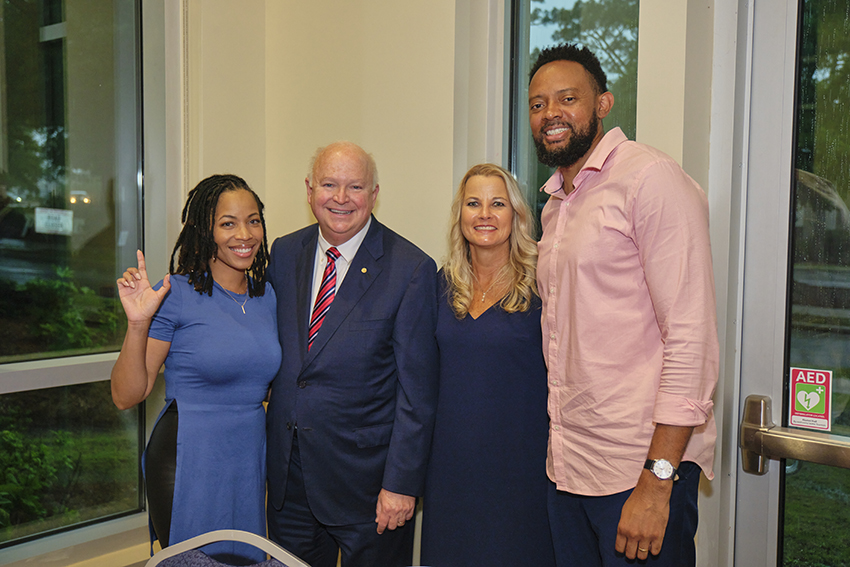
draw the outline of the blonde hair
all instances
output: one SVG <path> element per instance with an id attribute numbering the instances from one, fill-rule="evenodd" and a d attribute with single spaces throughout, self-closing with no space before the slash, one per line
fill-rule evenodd
<path id="1" fill-rule="evenodd" d="M 450 304 L 457 318 L 462 319 L 468 314 L 472 301 L 474 276 L 472 268 L 469 243 L 463 235 L 461 225 L 462 207 L 466 185 L 471 178 L 477 176 L 501 178 L 505 184 L 513 213 L 511 226 L 509 260 L 506 266 L 508 270 L 509 291 L 500 302 L 500 307 L 508 313 L 528 311 L 532 297 L 537 293 L 535 276 L 537 257 L 537 244 L 532 235 L 535 224 L 535 220 L 515 178 L 506 170 L 497 165 L 487 163 L 474 166 L 466 173 L 460 184 L 452 204 L 449 237 L 449 255 L 442 268 L 449 288 L 447 292 Z"/>

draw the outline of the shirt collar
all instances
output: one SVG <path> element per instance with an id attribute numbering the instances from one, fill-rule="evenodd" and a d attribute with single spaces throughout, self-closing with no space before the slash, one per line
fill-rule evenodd
<path id="1" fill-rule="evenodd" d="M 576 176 L 577 180 L 585 170 L 593 170 L 597 171 L 601 170 L 605 162 L 617 146 L 628 139 L 619 127 L 616 127 L 606 133 L 594 149 L 582 168 Z M 544 191 L 550 195 L 555 195 L 560 192 L 563 193 L 563 176 L 559 168 L 557 169 L 541 188 L 540 191 Z"/>
<path id="2" fill-rule="evenodd" d="M 347 263 L 351 263 L 366 235 L 370 227 L 372 219 L 371 214 L 365 226 L 346 242 L 336 247 L 340 254 Z M 320 228 L 318 238 L 318 246 L 323 256 L 332 245 L 324 238 Z"/>

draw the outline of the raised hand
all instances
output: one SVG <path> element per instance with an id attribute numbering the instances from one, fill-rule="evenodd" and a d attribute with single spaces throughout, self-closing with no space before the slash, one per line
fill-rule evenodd
<path id="1" fill-rule="evenodd" d="M 170 288 L 170 275 L 165 275 L 163 284 L 159 290 L 154 290 L 151 286 L 146 269 L 144 255 L 139 249 L 137 252 L 138 268 L 130 267 L 117 282 L 121 302 L 130 323 L 150 321 Z"/>

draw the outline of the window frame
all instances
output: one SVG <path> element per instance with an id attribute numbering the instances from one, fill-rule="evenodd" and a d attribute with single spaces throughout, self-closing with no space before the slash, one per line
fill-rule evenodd
<path id="1" fill-rule="evenodd" d="M 126 12 L 132 9 L 134 25 L 132 51 L 126 50 L 129 37 L 122 43 L 116 43 L 116 49 L 120 62 L 114 63 L 117 74 L 133 74 L 128 80 L 120 83 L 132 85 L 133 96 L 124 96 L 126 92 L 116 96 L 116 131 L 125 123 L 135 129 L 136 134 L 132 149 L 119 140 L 115 148 L 116 171 L 131 173 L 115 181 L 134 179 L 128 189 L 135 193 L 135 198 L 123 203 L 116 201 L 116 226 L 129 214 L 136 217 L 130 224 L 135 227 L 137 241 L 144 249 L 145 237 L 146 205 L 144 197 L 145 137 L 143 50 L 143 19 L 145 15 L 141 0 L 129 2 L 113 3 L 113 8 L 118 19 L 131 17 Z M 16 362 L 0 363 L 0 395 L 77 385 L 110 380 L 111 369 L 118 355 L 118 350 L 111 352 L 52 357 L 50 352 L 44 352 L 44 358 Z M 140 497 L 140 508 L 80 522 L 6 542 L 0 544 L 0 564 L 5 564 L 75 545 L 142 528 L 147 533 L 147 518 L 141 469 L 139 466 L 138 482 Z M 143 402 L 138 408 L 139 464 L 147 435 L 147 414 L 151 409 Z M 41 33 L 58 30 L 64 32 L 65 22 L 40 27 Z M 132 57 L 132 65 L 121 64 L 126 62 Z"/>

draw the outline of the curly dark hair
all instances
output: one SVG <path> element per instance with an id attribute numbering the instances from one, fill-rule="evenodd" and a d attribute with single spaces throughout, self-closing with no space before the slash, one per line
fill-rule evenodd
<path id="1" fill-rule="evenodd" d="M 250 188 L 244 179 L 232 174 L 221 174 L 208 177 L 197 184 L 189 193 L 182 214 L 183 227 L 172 252 L 169 268 L 169 274 L 188 275 L 188 281 L 193 284 L 196 291 L 212 296 L 213 282 L 209 267 L 210 260 L 216 253 L 217 247 L 213 236 L 215 211 L 221 194 L 229 191 L 244 190 L 250 192 L 256 201 L 263 230 L 263 240 L 252 265 L 246 272 L 248 283 L 248 292 L 250 297 L 263 296 L 265 289 L 265 272 L 269 257 L 266 232 L 266 225 L 263 213 L 264 206 L 257 194 Z M 177 266 L 175 270 L 175 255 L 177 259 Z"/>
<path id="2" fill-rule="evenodd" d="M 574 44 L 565 43 L 546 48 L 541 51 L 529 74 L 529 83 L 540 68 L 549 63 L 562 60 L 576 62 L 583 66 L 592 78 L 597 95 L 607 91 L 607 77 L 594 53 L 586 47 L 579 47 Z"/>

